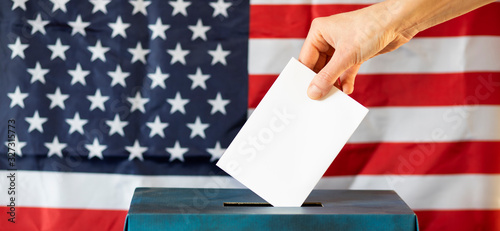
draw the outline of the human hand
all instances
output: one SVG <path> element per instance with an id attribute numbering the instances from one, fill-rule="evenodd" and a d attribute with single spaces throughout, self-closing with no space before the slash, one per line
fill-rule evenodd
<path id="1" fill-rule="evenodd" d="M 399 21 L 394 13 L 396 10 L 393 5 L 389 6 L 387 2 L 383 2 L 359 10 L 325 17 L 317 18 L 313 20 L 310 30 L 304 43 L 299 56 L 299 60 L 314 71 L 318 73 L 314 78 L 310 84 L 307 91 L 308 96 L 312 99 L 319 99 L 326 95 L 331 89 L 339 77 L 341 81 L 343 92 L 349 94 L 353 92 L 354 88 L 354 81 L 361 64 L 365 61 L 379 54 L 385 53 L 396 49 L 411 39 L 418 31 L 408 26 L 406 30 L 400 28 L 405 28 L 404 20 Z"/>

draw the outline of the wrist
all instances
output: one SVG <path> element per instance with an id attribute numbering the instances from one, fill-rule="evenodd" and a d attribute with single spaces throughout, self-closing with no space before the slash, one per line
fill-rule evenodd
<path id="1" fill-rule="evenodd" d="M 386 15 L 385 17 L 389 19 L 386 26 L 387 26 L 388 30 L 393 32 L 395 36 L 401 36 L 410 39 L 422 30 L 427 29 L 422 27 L 422 14 L 414 13 L 419 11 L 413 7 L 416 7 L 411 3 L 415 1 L 397 0 L 387 0 L 379 3 L 382 10 L 382 14 Z"/>

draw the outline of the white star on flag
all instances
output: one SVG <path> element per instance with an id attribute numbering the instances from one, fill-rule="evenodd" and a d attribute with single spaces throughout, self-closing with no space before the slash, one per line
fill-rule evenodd
<path id="1" fill-rule="evenodd" d="M 167 51 L 172 57 L 170 64 L 175 64 L 173 63 L 179 62 L 184 65 L 186 65 L 185 56 L 189 54 L 191 52 L 188 50 L 182 50 L 181 44 L 179 43 L 177 43 L 175 49 L 168 49 Z"/>
<path id="2" fill-rule="evenodd" d="M 81 85 L 86 86 L 86 84 L 85 77 L 90 74 L 90 71 L 86 70 L 82 70 L 80 63 L 77 63 L 76 68 L 73 70 L 68 70 L 68 73 L 72 76 L 71 85 L 78 83 L 83 84 Z"/>
<path id="3" fill-rule="evenodd" d="M 40 117 L 39 114 L 38 109 L 36 112 L 35 110 L 33 117 L 26 117 L 26 120 L 30 125 L 28 129 L 28 132 L 30 132 L 34 130 L 38 130 L 39 132 L 43 133 L 43 126 L 42 126 L 48 119 L 45 117 Z"/>
<path id="4" fill-rule="evenodd" d="M 223 0 L 219 0 L 216 2 L 211 2 L 209 3 L 210 5 L 214 10 L 213 15 L 213 17 L 215 17 L 220 14 L 221 15 L 227 17 L 228 17 L 227 9 L 233 5 L 229 2 L 224 2 Z"/>
<path id="5" fill-rule="evenodd" d="M 196 136 L 200 136 L 201 138 L 205 138 L 205 131 L 203 131 L 209 127 L 209 124 L 207 123 L 202 123 L 198 115 L 194 123 L 188 123 L 187 125 L 191 130 L 190 138 L 194 138 Z"/>
<path id="6" fill-rule="evenodd" d="M 83 127 L 88 121 L 88 120 L 80 118 L 79 112 L 75 112 L 73 119 L 66 119 L 66 124 L 67 122 L 70 126 L 70 130 L 69 128 L 68 134 L 71 134 L 76 131 L 82 135 L 84 135 L 84 132 Z"/>
<path id="7" fill-rule="evenodd" d="M 156 72 L 154 73 L 150 73 L 149 72 L 148 77 L 152 80 L 151 89 L 153 89 L 158 86 L 164 89 L 166 88 L 164 81 L 169 77 L 169 74 L 163 73 L 161 71 L 160 66 L 157 66 L 156 68 Z"/>
<path id="8" fill-rule="evenodd" d="M 44 35 L 46 34 L 45 28 L 44 28 L 49 22 L 50 21 L 42 20 L 41 15 L 42 14 L 38 14 L 35 20 L 27 20 L 28 22 L 32 27 L 31 33 L 32 35 L 36 33 L 37 32 L 39 32 Z"/>
<path id="9" fill-rule="evenodd" d="M 185 16 L 187 16 L 187 10 L 186 8 L 192 3 L 190 2 L 185 2 L 182 0 L 178 0 L 174 1 L 169 1 L 169 4 L 173 7 L 172 16 L 174 16 L 178 14 L 179 13 Z"/>
<path id="10" fill-rule="evenodd" d="M 170 113 L 172 114 L 177 111 L 182 112 L 180 113 L 184 114 L 186 113 L 185 109 L 185 105 L 191 100 L 187 99 L 183 99 L 181 96 L 180 92 L 177 92 L 175 98 L 173 99 L 167 99 L 167 101 L 171 106 L 171 108 Z"/>
<path id="11" fill-rule="evenodd" d="M 138 0 L 132 0 L 128 2 L 133 5 L 134 9 L 133 10 L 132 15 L 134 15 L 140 12 L 141 13 L 146 16 L 147 16 L 147 12 L 146 7 L 150 5 L 151 3 L 150 1 Z"/>
<path id="12" fill-rule="evenodd" d="M 5 144 L 7 147 L 8 148 L 14 149 L 16 155 L 22 157 L 22 148 L 26 146 L 27 142 L 22 142 L 18 140 L 18 136 L 15 136 L 13 143 L 15 144 L 15 147 L 9 146 L 10 141 L 5 142 Z"/>
<path id="13" fill-rule="evenodd" d="M 143 161 L 143 153 L 147 151 L 147 147 L 144 147 L 140 146 L 138 139 L 137 141 L 136 139 L 133 146 L 125 146 L 125 148 L 130 154 L 128 160 L 131 161 L 132 159 L 137 158 L 142 161 Z"/>
<path id="14" fill-rule="evenodd" d="M 142 44 L 139 42 L 137 42 L 136 48 L 129 48 L 128 50 L 133 56 L 131 62 L 132 63 L 133 63 L 139 60 L 140 61 L 144 64 L 146 64 L 146 57 L 144 57 L 150 53 L 150 49 L 144 49 L 142 48 Z"/>
<path id="15" fill-rule="evenodd" d="M 201 19 L 198 19 L 197 24 L 194 26 L 188 26 L 188 27 L 193 33 L 191 40 L 193 41 L 197 38 L 200 38 L 205 41 L 207 40 L 206 32 L 210 30 L 212 28 L 209 26 L 204 26 Z"/>
<path id="16" fill-rule="evenodd" d="M 117 113 L 114 118 L 114 120 L 107 120 L 105 121 L 106 123 L 110 128 L 109 132 L 109 136 L 114 135 L 112 134 L 117 133 L 121 136 L 124 137 L 125 135 L 123 128 L 128 125 L 128 122 L 126 121 L 121 121 L 119 116 Z"/>
<path id="17" fill-rule="evenodd" d="M 195 74 L 188 74 L 188 78 L 192 80 L 191 90 L 192 89 L 196 89 L 194 88 L 199 87 L 205 90 L 206 90 L 206 79 L 207 81 L 210 77 L 210 75 L 204 75 L 202 72 L 200 67 L 198 67 Z"/>
<path id="18" fill-rule="evenodd" d="M 145 113 L 145 104 L 149 102 L 149 99 L 145 98 L 142 98 L 140 92 L 136 92 L 136 93 L 135 97 L 127 97 L 127 101 L 131 104 L 130 112 L 135 112 L 133 111 L 138 110 L 142 112 L 143 113 Z"/>
<path id="19" fill-rule="evenodd" d="M 17 86 L 14 92 L 15 93 L 7 93 L 8 96 L 11 100 L 10 108 L 12 108 L 17 105 L 22 108 L 24 108 L 24 100 L 27 96 L 28 98 L 28 93 L 22 93 L 19 86 Z"/>
<path id="20" fill-rule="evenodd" d="M 29 45 L 27 44 L 22 44 L 19 37 L 18 37 L 15 42 L 14 44 L 9 44 L 8 46 L 12 53 L 11 54 L 11 59 L 13 59 L 17 56 L 18 56 L 23 59 L 25 58 L 24 51 L 24 50 L 28 48 Z"/>
<path id="21" fill-rule="evenodd" d="M 57 106 L 64 110 L 65 108 L 65 106 L 64 101 L 69 98 L 69 95 L 67 94 L 61 94 L 60 88 L 58 86 L 54 94 L 47 94 L 47 96 L 51 101 L 50 107 L 49 108 L 51 109 Z"/>
<path id="22" fill-rule="evenodd" d="M 151 130 L 149 138 L 150 136 L 150 138 L 154 136 L 154 135 L 158 135 L 163 138 L 164 138 L 164 129 L 169 125 L 168 123 L 164 123 L 161 121 L 159 116 L 157 115 L 155 118 L 154 122 L 147 122 L 146 124 Z"/>
<path id="23" fill-rule="evenodd" d="M 21 8 L 22 10 L 26 10 L 26 6 L 25 3 L 29 0 L 13 0 L 13 5 L 11 9 L 11 10 L 15 10 L 17 8 Z"/>
<path id="24" fill-rule="evenodd" d="M 47 149 L 49 149 L 47 156 L 50 157 L 55 154 L 61 158 L 63 158 L 62 150 L 67 147 L 67 144 L 65 143 L 60 143 L 58 137 L 56 136 L 54 136 L 53 140 L 50 144 L 50 142 L 45 142 L 44 144 Z"/>
<path id="25" fill-rule="evenodd" d="M 171 154 L 170 157 L 169 161 L 174 161 L 172 160 L 178 159 L 182 162 L 184 162 L 184 157 L 183 155 L 190 149 L 186 148 L 182 148 L 180 145 L 179 141 L 176 141 L 173 148 L 166 148 L 167 152 Z"/>
<path id="26" fill-rule="evenodd" d="M 109 98 L 109 96 L 102 96 L 101 93 L 100 89 L 97 89 L 94 95 L 93 96 L 91 95 L 87 96 L 87 99 L 92 102 L 91 103 L 89 110 L 92 111 L 97 108 L 98 108 L 102 111 L 105 111 L 105 107 L 104 104 Z"/>
<path id="27" fill-rule="evenodd" d="M 226 56 L 227 56 L 232 52 L 225 50 L 223 50 L 222 46 L 220 43 L 216 46 L 218 47 L 214 50 L 209 50 L 208 52 L 212 57 L 212 61 L 211 65 L 214 65 L 219 62 L 225 66 L 227 65 L 226 60 Z"/>
<path id="28" fill-rule="evenodd" d="M 85 28 L 89 26 L 91 24 L 88 22 L 83 22 L 81 16 L 82 15 L 78 15 L 75 21 L 71 21 L 67 23 L 72 27 L 72 32 L 71 34 L 72 36 L 78 33 L 79 33 L 84 36 L 86 36 Z"/>
<path id="29" fill-rule="evenodd" d="M 127 38 L 127 34 L 126 34 L 125 30 L 130 27 L 130 23 L 123 23 L 121 16 L 118 16 L 116 22 L 114 23 L 108 23 L 108 25 L 111 29 L 112 27 L 112 33 L 111 37 L 113 38 L 117 36 L 118 35 L 122 36 L 123 38 Z"/>
<path id="30" fill-rule="evenodd" d="M 220 92 L 218 92 L 215 99 L 211 99 L 207 100 L 209 104 L 211 104 L 212 107 L 211 114 L 216 114 L 214 113 L 219 112 L 225 115 L 226 113 L 225 106 L 230 103 L 230 100 L 224 99 L 222 97 Z"/>
<path id="31" fill-rule="evenodd" d="M 215 147 L 213 148 L 208 148 L 207 151 L 211 156 L 211 157 L 210 161 L 212 162 L 220 158 L 226 150 L 221 148 L 220 142 L 217 141 Z"/>
<path id="32" fill-rule="evenodd" d="M 114 72 L 107 72 L 107 73 L 112 79 L 111 85 L 112 87 L 118 84 L 124 87 L 126 87 L 125 77 L 126 78 L 131 74 L 128 72 L 123 72 L 120 65 L 117 65 L 117 66 Z"/>
<path id="33" fill-rule="evenodd" d="M 157 23 L 148 25 L 148 27 L 152 32 L 151 38 L 152 40 L 156 38 L 157 37 L 159 37 L 165 40 L 166 38 L 166 36 L 165 31 L 170 28 L 170 25 L 166 24 L 163 24 L 161 18 L 159 17 L 156 22 Z"/>
<path id="34" fill-rule="evenodd" d="M 94 46 L 89 46 L 88 49 L 92 54 L 91 61 L 93 61 L 97 59 L 99 59 L 104 62 L 106 61 L 105 53 L 111 49 L 108 47 L 103 47 L 100 40 L 97 40 L 96 45 Z"/>
<path id="35" fill-rule="evenodd" d="M 89 152 L 88 160 L 89 159 L 93 158 L 91 157 L 96 157 L 102 160 L 103 158 L 102 153 L 107 147 L 107 145 L 101 145 L 96 137 L 94 140 L 92 144 L 86 144 L 85 146 Z"/>
<path id="36" fill-rule="evenodd" d="M 107 10 L 106 6 L 112 1 L 110 0 L 90 0 L 90 4 L 91 2 L 94 6 L 93 7 L 92 14 L 98 12 L 96 11 L 100 11 L 104 13 L 105 14 L 107 14 Z"/>
<path id="37" fill-rule="evenodd" d="M 66 3 L 70 1 L 71 0 L 49 0 L 53 3 L 53 7 L 52 12 L 54 12 L 59 9 L 65 13 L 66 13 L 67 9 L 66 8 Z"/>
<path id="38" fill-rule="evenodd" d="M 51 60 L 53 60 L 58 57 L 65 61 L 66 59 L 65 52 L 71 47 L 68 45 L 63 45 L 61 42 L 60 38 L 59 38 L 55 41 L 57 42 L 53 45 L 48 45 L 48 48 L 52 51 Z"/>
<path id="39" fill-rule="evenodd" d="M 31 82 L 31 83 L 35 83 L 33 82 L 38 81 L 44 84 L 45 84 L 45 76 L 49 71 L 49 69 L 42 69 L 42 68 L 39 62 L 37 61 L 35 65 L 35 68 L 28 68 L 27 71 L 32 75 Z"/>

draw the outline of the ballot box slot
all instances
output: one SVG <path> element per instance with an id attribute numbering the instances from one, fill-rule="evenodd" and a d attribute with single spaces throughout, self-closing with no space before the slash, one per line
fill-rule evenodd
<path id="1" fill-rule="evenodd" d="M 273 207 L 271 204 L 263 202 L 224 202 L 223 205 L 225 207 Z M 320 202 L 304 202 L 301 207 L 323 207 L 322 203 Z"/>

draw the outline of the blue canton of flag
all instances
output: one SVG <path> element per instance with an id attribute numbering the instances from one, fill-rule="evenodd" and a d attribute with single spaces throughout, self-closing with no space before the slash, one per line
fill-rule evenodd
<path id="1" fill-rule="evenodd" d="M 194 1 L 174 0 L 170 1 L 126 0 L 15 0 L 0 2 L 0 100 L 0 129 L 6 133 L 8 119 L 16 119 L 17 169 L 35 170 L 148 174 L 199 175 L 221 172 L 214 165 L 246 120 L 248 79 L 247 63 L 248 37 L 248 1 Z M 1 158 L 0 167 L 7 170 L 7 158 Z"/>

